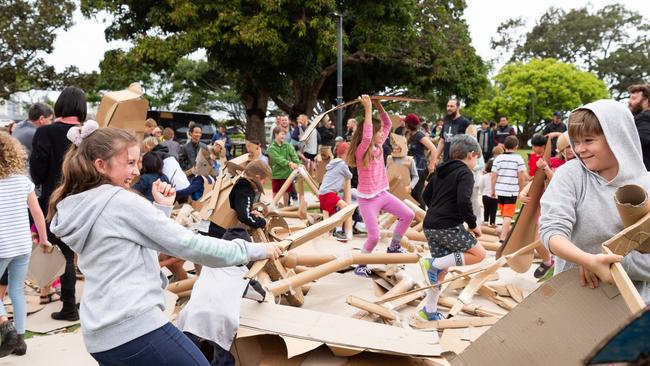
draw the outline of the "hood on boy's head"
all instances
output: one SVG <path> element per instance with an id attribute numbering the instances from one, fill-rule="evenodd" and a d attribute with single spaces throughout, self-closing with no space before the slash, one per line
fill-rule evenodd
<path id="1" fill-rule="evenodd" d="M 639 172 L 644 172 L 646 171 L 642 158 L 642 153 L 639 136 L 630 110 L 622 103 L 612 100 L 599 100 L 580 107 L 573 111 L 584 109 L 591 111 L 597 118 L 608 144 L 619 164 L 619 172 L 614 180 L 617 185 L 631 183 L 635 178 L 639 177 Z M 586 170 L 587 169 L 583 162 L 576 153 L 577 158 Z M 573 141 L 571 140 L 571 147 L 575 150 Z"/>

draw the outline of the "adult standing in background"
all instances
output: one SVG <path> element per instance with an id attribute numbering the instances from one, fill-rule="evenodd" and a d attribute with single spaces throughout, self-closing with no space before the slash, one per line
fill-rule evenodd
<path id="1" fill-rule="evenodd" d="M 639 134 L 642 149 L 643 159 L 646 170 L 650 170 L 650 84 L 645 84 L 641 85 L 631 85 L 628 89 L 630 96 L 628 103 L 628 106 L 634 117 L 636 127 Z"/>
<path id="2" fill-rule="evenodd" d="M 495 146 L 499 146 L 504 147 L 504 142 L 507 137 L 511 135 L 516 135 L 516 132 L 514 128 L 510 126 L 507 117 L 503 116 L 500 118 L 498 126 L 494 134 L 494 142 Z"/>
<path id="3" fill-rule="evenodd" d="M 491 157 L 494 146 L 493 130 L 490 127 L 488 121 L 483 121 L 481 124 L 481 129 L 477 131 L 477 140 L 481 148 L 482 154 L 485 162 L 487 162 Z"/>
<path id="4" fill-rule="evenodd" d="M 188 136 L 189 138 L 186 144 L 181 146 L 179 153 L 179 163 L 182 169 L 187 172 L 193 168 L 195 163 L 196 158 L 200 149 L 207 146 L 200 141 L 202 134 L 202 126 L 192 121 L 189 123 L 188 130 Z"/>
<path id="5" fill-rule="evenodd" d="M 347 120 L 346 131 L 345 136 L 344 134 L 345 140 L 345 141 L 350 142 L 354 133 L 356 130 L 357 126 L 357 122 L 355 118 L 351 118 Z"/>
<path id="6" fill-rule="evenodd" d="M 320 145 L 323 146 L 328 146 L 333 148 L 335 143 L 336 134 L 336 130 L 329 118 L 325 117 L 321 122 L 321 125 L 317 129 L 321 140 Z"/>
<path id="7" fill-rule="evenodd" d="M 179 155 L 180 145 L 177 141 L 174 140 L 174 131 L 168 127 L 163 130 L 163 140 L 161 143 L 162 146 L 166 146 L 168 150 L 168 154 L 173 157 L 177 160 L 179 159 Z"/>
<path id="8" fill-rule="evenodd" d="M 28 157 L 31 155 L 32 149 L 32 142 L 37 129 L 42 126 L 49 125 L 52 123 L 54 115 L 52 108 L 47 104 L 38 102 L 32 105 L 28 112 L 28 119 L 17 124 L 12 135 L 15 138 L 25 147 Z"/>
<path id="9" fill-rule="evenodd" d="M 419 180 L 411 192 L 412 197 L 417 200 L 421 208 L 426 210 L 426 205 L 422 198 L 422 191 L 429 171 L 434 171 L 436 160 L 427 161 L 425 149 L 430 150 L 430 156 L 437 156 L 437 151 L 427 134 L 421 130 L 420 121 L 419 117 L 415 114 L 409 114 L 404 118 L 405 126 L 405 133 L 408 144 L 408 155 L 414 158 Z"/>
<path id="10" fill-rule="evenodd" d="M 557 111 L 553 113 L 553 120 L 546 125 L 542 131 L 542 135 L 547 136 L 551 133 L 558 132 L 558 136 L 567 131 L 567 127 L 562 121 L 562 113 Z M 554 137 L 551 139 L 552 149 L 551 156 L 556 156 L 557 141 L 558 137 Z"/>
<path id="11" fill-rule="evenodd" d="M 30 157 L 30 173 L 34 184 L 41 185 L 42 189 L 39 201 L 43 213 L 47 216 L 50 197 L 53 192 L 61 183 L 61 172 L 64 156 L 72 142 L 66 137 L 69 129 L 86 121 L 87 105 L 84 91 L 77 87 L 71 86 L 64 89 L 54 105 L 55 122 L 37 129 L 34 135 L 32 143 L 32 153 Z M 79 319 L 75 296 L 76 273 L 74 261 L 74 252 L 64 243 L 51 233 L 49 225 L 47 225 L 48 238 L 51 243 L 59 247 L 66 260 L 65 272 L 61 277 L 61 300 L 63 304 L 61 311 L 52 313 L 51 317 L 56 320 L 62 320 L 75 321 Z"/>
<path id="12" fill-rule="evenodd" d="M 450 99 L 447 104 L 446 110 L 448 111 L 444 121 L 442 132 L 439 141 L 436 154 L 432 155 L 434 159 L 433 160 L 436 164 L 439 160 L 441 152 L 445 161 L 449 160 L 449 154 L 451 139 L 456 135 L 465 133 L 466 128 L 470 125 L 470 121 L 468 120 L 460 114 L 460 101 L 456 99 Z"/>

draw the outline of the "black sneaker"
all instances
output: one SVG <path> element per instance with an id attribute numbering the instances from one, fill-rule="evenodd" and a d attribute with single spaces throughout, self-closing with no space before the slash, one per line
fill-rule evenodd
<path id="1" fill-rule="evenodd" d="M 2 343 L 0 346 L 0 358 L 10 355 L 20 344 L 20 338 L 16 331 L 13 321 L 7 321 L 0 325 L 0 335 L 2 338 Z"/>
<path id="2" fill-rule="evenodd" d="M 78 321 L 79 319 L 79 315 L 77 311 L 71 312 L 66 312 L 60 311 L 62 312 L 55 312 L 51 314 L 51 318 L 55 320 L 72 321 Z"/>
<path id="3" fill-rule="evenodd" d="M 332 235 L 337 241 L 342 242 L 347 242 L 348 240 L 348 239 L 345 233 L 340 231 L 335 231 Z"/>
<path id="4" fill-rule="evenodd" d="M 19 338 L 18 344 L 14 349 L 12 353 L 16 355 L 21 356 L 26 354 L 27 347 L 25 342 L 24 341 L 24 335 L 20 334 L 18 334 L 18 338 Z"/>
<path id="5" fill-rule="evenodd" d="M 538 279 L 543 278 L 552 267 L 553 269 L 555 262 L 556 261 L 552 260 L 551 264 L 547 266 L 542 262 L 538 268 L 534 271 L 534 277 Z"/>
<path id="6" fill-rule="evenodd" d="M 266 292 L 261 285 L 257 280 L 251 279 L 248 284 L 244 292 L 243 297 L 249 299 L 262 303 L 266 296 Z"/>

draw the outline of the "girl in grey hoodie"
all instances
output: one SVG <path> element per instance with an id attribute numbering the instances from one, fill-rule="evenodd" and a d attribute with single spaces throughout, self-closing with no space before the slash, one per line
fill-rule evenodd
<path id="1" fill-rule="evenodd" d="M 135 138 L 126 131 L 110 128 L 97 129 L 97 124 L 88 124 L 71 129 L 67 136 L 75 145 L 67 152 L 63 165 L 63 180 L 61 186 L 52 195 L 48 217 L 52 232 L 66 242 L 79 256 L 78 264 L 86 278 L 80 311 L 81 327 L 87 351 L 102 365 L 208 365 L 207 361 L 195 345 L 170 323 L 164 313 L 164 289 L 167 285 L 167 279 L 160 271 L 156 253 L 161 252 L 212 267 L 223 267 L 241 264 L 269 257 L 276 258 L 282 253 L 276 245 L 256 244 L 239 240 L 227 241 L 195 234 L 168 218 L 175 196 L 175 191 L 169 184 L 158 181 L 153 183 L 152 192 L 154 205 L 129 189 L 131 182 L 139 173 L 137 166 L 141 151 Z"/>
<path id="2" fill-rule="evenodd" d="M 581 284 L 597 287 L 598 281 L 613 282 L 609 269 L 611 263 L 620 261 L 646 303 L 650 300 L 650 255 L 634 251 L 624 256 L 601 254 L 601 245 L 624 228 L 616 207 L 614 198 L 616 190 L 623 185 L 636 184 L 650 192 L 650 176 L 643 163 L 639 137 L 630 111 L 621 103 L 611 100 L 600 100 L 576 109 L 569 117 L 569 131 L 570 143 L 577 158 L 569 161 L 556 171 L 541 200 L 540 236 L 544 245 L 557 256 L 555 274 L 580 266 Z"/>

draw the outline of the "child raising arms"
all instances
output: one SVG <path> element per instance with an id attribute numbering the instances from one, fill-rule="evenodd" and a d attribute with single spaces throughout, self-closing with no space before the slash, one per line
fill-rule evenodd
<path id="1" fill-rule="evenodd" d="M 379 240 L 379 229 L 377 218 L 381 210 L 391 213 L 396 216 L 398 221 L 389 246 L 387 250 L 388 253 L 399 253 L 404 252 L 400 245 L 400 241 L 415 216 L 412 210 L 388 191 L 389 187 L 384 161 L 382 146 L 389 135 L 392 124 L 390 118 L 378 101 L 374 103 L 380 113 L 381 121 L 372 119 L 372 103 L 370 97 L 364 94 L 360 99 L 365 111 L 364 123 L 356 129 L 352 137 L 346 160 L 351 167 L 357 167 L 359 179 L 358 189 L 358 206 L 368 233 L 368 237 L 362 248 L 362 252 L 369 253 L 374 249 Z M 362 276 L 370 276 L 370 270 L 364 265 L 360 265 L 355 270 L 355 274 Z"/>
<path id="2" fill-rule="evenodd" d="M 79 256 L 78 264 L 86 278 L 80 314 L 83 337 L 88 352 L 102 365 L 135 365 L 167 363 L 177 365 L 209 365 L 195 345 L 170 323 L 165 315 L 163 290 L 167 285 L 167 280 L 160 272 L 156 251 L 213 267 L 231 266 L 269 257 L 277 258 L 282 250 L 274 245 L 248 243 L 244 241 L 226 241 L 196 234 L 168 218 L 175 196 L 175 191 L 168 183 L 154 182 L 152 189 L 154 205 L 129 189 L 131 182 L 139 173 L 137 165 L 141 150 L 134 136 L 123 130 L 111 128 L 97 129 L 97 125 L 87 123 L 82 127 L 71 128 L 67 136 L 76 144 L 67 152 L 63 165 L 63 181 L 50 200 L 48 218 L 53 233 L 65 241 Z"/>

